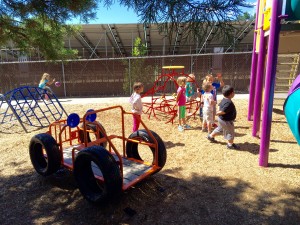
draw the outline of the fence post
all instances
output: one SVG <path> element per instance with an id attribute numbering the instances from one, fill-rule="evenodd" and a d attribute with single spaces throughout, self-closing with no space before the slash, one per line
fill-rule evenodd
<path id="1" fill-rule="evenodd" d="M 132 93 L 132 86 L 131 71 L 131 61 L 129 58 L 128 61 L 129 59 L 128 68 L 129 72 L 128 70 L 129 78 L 129 90 L 130 92 L 128 93 Z"/>
<path id="2" fill-rule="evenodd" d="M 66 90 L 65 77 L 64 68 L 64 64 L 62 60 L 62 72 L 63 78 L 64 92 L 64 96 L 66 99 Z"/>
<path id="3" fill-rule="evenodd" d="M 191 55 L 190 68 L 190 73 L 193 73 L 193 55 Z"/>

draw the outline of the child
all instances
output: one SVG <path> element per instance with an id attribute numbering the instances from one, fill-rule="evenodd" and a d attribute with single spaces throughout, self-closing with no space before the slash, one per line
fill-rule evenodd
<path id="1" fill-rule="evenodd" d="M 52 92 L 53 94 L 52 89 L 48 86 L 55 82 L 55 78 L 54 77 L 52 81 L 50 81 L 50 75 L 51 74 L 45 73 L 43 74 L 38 87 L 46 90 L 47 94 L 45 94 L 45 99 L 48 100 L 49 100 L 48 93 L 52 94 Z"/>
<path id="2" fill-rule="evenodd" d="M 186 97 L 185 93 L 186 91 L 185 87 L 186 83 L 186 77 L 179 77 L 177 80 L 178 87 L 177 92 L 176 103 L 178 106 L 179 123 L 178 130 L 180 131 L 184 131 L 182 130 L 190 128 L 190 126 L 186 124 L 186 104 Z"/>
<path id="3" fill-rule="evenodd" d="M 132 131 L 134 132 L 138 130 L 140 124 L 143 107 L 140 94 L 143 92 L 144 88 L 143 84 L 140 82 L 135 82 L 133 86 L 133 92 L 130 98 L 129 102 L 130 102 L 132 106 L 133 120 L 133 127 Z"/>
<path id="4" fill-rule="evenodd" d="M 202 131 L 204 132 L 208 131 L 209 135 L 211 132 L 212 124 L 214 123 L 213 118 L 213 107 L 214 107 L 216 103 L 213 98 L 213 96 L 211 92 L 213 88 L 212 84 L 211 83 L 207 83 L 203 85 L 203 90 L 206 92 L 202 95 L 203 107 L 203 116 L 202 127 Z"/>
<path id="5" fill-rule="evenodd" d="M 194 85 L 195 79 L 195 75 L 193 74 L 189 74 L 186 80 L 187 81 L 186 84 L 186 98 L 187 102 L 191 101 L 195 99 L 196 99 L 197 95 L 197 93 L 195 93 Z"/>
<path id="6" fill-rule="evenodd" d="M 205 78 L 203 82 L 203 84 L 207 83 L 208 82 L 212 84 L 213 88 L 213 90 L 211 91 L 213 95 L 214 99 L 214 101 L 218 102 L 217 101 L 217 89 L 224 86 L 224 82 L 222 78 L 222 76 L 219 72 L 216 78 L 216 80 L 219 82 L 214 82 L 215 79 L 212 74 L 208 74 Z M 213 121 L 215 121 L 216 109 L 216 105 L 214 105 L 213 110 Z"/>
<path id="7" fill-rule="evenodd" d="M 231 99 L 235 96 L 234 89 L 229 85 L 225 85 L 222 90 L 222 93 L 224 97 L 220 103 L 219 106 L 220 109 L 217 113 L 218 117 L 218 127 L 214 129 L 212 133 L 207 136 L 207 139 L 211 141 L 212 142 L 216 142 L 215 140 L 215 136 L 220 135 L 223 131 L 224 137 L 227 141 L 227 148 L 230 149 L 240 149 L 240 147 L 235 144 L 234 143 L 234 121 L 236 117 L 236 109 L 234 104 Z"/>

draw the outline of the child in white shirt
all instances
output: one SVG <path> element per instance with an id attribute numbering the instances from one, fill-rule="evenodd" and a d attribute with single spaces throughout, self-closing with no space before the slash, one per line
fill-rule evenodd
<path id="1" fill-rule="evenodd" d="M 133 116 L 133 127 L 132 131 L 134 132 L 138 130 L 140 124 L 143 107 L 140 93 L 142 93 L 144 89 L 144 87 L 142 83 L 140 82 L 135 82 L 133 86 L 133 92 L 130 98 L 129 102 L 131 103 L 132 107 L 131 112 L 132 110 Z"/>
<path id="2" fill-rule="evenodd" d="M 216 106 L 216 101 L 215 101 L 212 93 L 211 92 L 213 89 L 213 87 L 211 83 L 209 82 L 203 84 L 203 90 L 206 92 L 202 95 L 203 109 L 203 114 L 202 131 L 204 132 L 208 131 L 209 135 L 211 132 L 213 122 L 214 124 L 213 115 L 213 111 L 215 104 Z"/>

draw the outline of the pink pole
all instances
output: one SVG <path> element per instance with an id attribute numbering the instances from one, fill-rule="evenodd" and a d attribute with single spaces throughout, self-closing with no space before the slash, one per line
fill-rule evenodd
<path id="1" fill-rule="evenodd" d="M 249 95 L 248 114 L 248 121 L 250 121 L 252 120 L 254 100 L 255 89 L 256 77 L 257 59 L 257 55 L 255 51 L 256 45 L 256 39 L 257 35 L 256 31 L 257 31 L 258 18 L 259 10 L 260 0 L 258 0 L 257 3 L 256 17 L 255 24 L 255 28 L 253 44 L 252 58 L 251 73 L 250 80 Z"/>
<path id="2" fill-rule="evenodd" d="M 256 81 L 256 85 L 254 103 L 253 123 L 252 132 L 252 136 L 256 137 L 258 135 L 260 127 L 261 113 L 262 96 L 263 90 L 264 67 L 265 65 L 265 40 L 263 27 L 260 28 L 260 42 L 258 58 L 258 63 Z M 262 19 L 263 21 L 263 17 L 262 15 Z"/>
<path id="3" fill-rule="evenodd" d="M 279 16 L 281 13 L 282 0 L 278 0 L 272 1 L 272 11 L 270 28 L 267 58 L 265 85 L 264 105 L 263 108 L 262 121 L 261 140 L 260 144 L 259 165 L 265 167 L 269 166 L 268 165 L 269 148 L 270 140 L 271 126 L 272 118 L 272 114 L 275 84 L 276 72 L 277 58 L 279 41 L 280 27 L 280 21 Z"/>

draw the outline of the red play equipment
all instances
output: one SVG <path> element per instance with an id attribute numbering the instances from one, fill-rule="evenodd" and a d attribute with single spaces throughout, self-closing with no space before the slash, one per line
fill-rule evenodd
<path id="1" fill-rule="evenodd" d="M 142 129 L 132 133 L 128 137 L 125 135 L 128 123 L 125 123 L 125 117 L 132 116 L 132 112 L 127 112 L 120 106 L 110 106 L 112 107 L 102 108 L 97 110 L 89 109 L 81 119 L 78 114 L 72 113 L 65 119 L 59 120 L 50 124 L 47 132 L 34 135 L 31 139 L 29 146 L 29 153 L 32 164 L 37 173 L 43 176 L 48 176 L 54 174 L 62 168 L 72 171 L 78 187 L 83 196 L 90 202 L 96 204 L 105 204 L 113 199 L 117 200 L 121 193 L 150 176 L 160 171 L 164 166 L 166 162 L 167 156 L 166 148 L 163 141 L 158 134 L 153 131 L 148 129 L 144 122 L 141 120 Z M 109 114 L 118 115 L 117 120 L 113 120 L 107 117 L 101 121 L 106 123 L 110 127 L 119 123 L 115 128 L 113 132 L 106 132 L 104 125 L 99 122 L 101 117 L 105 116 L 105 112 Z"/>
<path id="2" fill-rule="evenodd" d="M 174 119 L 177 115 L 176 94 L 178 88 L 177 79 L 178 77 L 183 76 L 187 77 L 190 81 L 194 83 L 195 91 L 200 89 L 199 88 L 194 78 L 184 72 L 184 66 L 163 66 L 162 69 L 162 73 L 156 80 L 153 87 L 146 92 L 142 97 L 143 99 L 144 113 L 148 114 L 149 120 L 152 114 L 156 119 L 161 120 L 166 120 L 166 124 L 167 123 L 171 122 L 173 125 Z M 198 97 L 192 100 L 191 100 L 186 103 L 187 115 L 196 117 L 195 116 L 200 107 L 200 98 Z M 146 99 L 145 97 L 150 97 L 150 101 Z"/>

